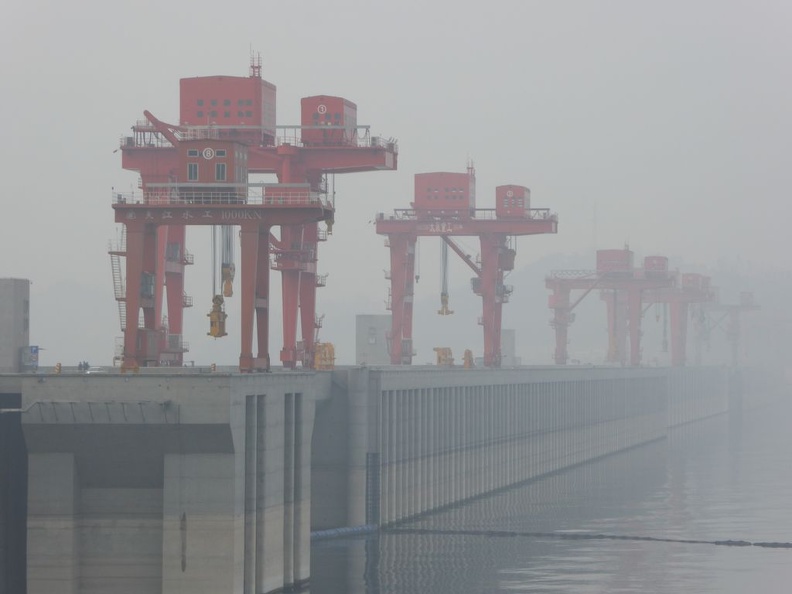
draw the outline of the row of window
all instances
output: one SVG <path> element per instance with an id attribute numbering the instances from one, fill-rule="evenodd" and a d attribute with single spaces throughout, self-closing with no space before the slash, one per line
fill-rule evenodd
<path id="1" fill-rule="evenodd" d="M 188 163 L 187 172 L 188 181 L 199 181 L 199 163 Z M 215 181 L 226 181 L 226 163 L 215 163 Z"/>
<path id="2" fill-rule="evenodd" d="M 336 120 L 340 120 L 341 118 L 341 114 L 339 113 L 335 113 L 335 114 L 331 116 L 331 113 L 328 112 L 324 114 L 324 119 L 327 120 L 335 119 Z M 314 114 L 313 112 L 313 118 L 314 120 L 318 120 L 320 118 L 320 114 L 315 112 Z"/>
<path id="3" fill-rule="evenodd" d="M 450 199 L 463 199 L 467 197 L 460 194 L 446 194 L 443 196 L 441 196 L 435 193 L 436 194 L 427 194 L 426 197 L 429 200 L 437 200 L 441 198 L 441 197 L 447 200 Z"/>
<path id="4" fill-rule="evenodd" d="M 226 157 L 226 149 L 218 149 L 213 152 L 216 157 Z M 197 149 L 188 149 L 188 156 L 193 157 L 198 157 L 201 152 Z"/>
<path id="5" fill-rule="evenodd" d="M 252 106 L 253 102 L 252 99 L 237 99 L 237 106 Z M 223 99 L 223 106 L 230 106 L 232 103 L 232 99 Z M 208 102 L 212 106 L 218 106 L 218 99 L 213 99 Z M 204 99 L 198 99 L 197 104 L 199 107 L 204 106 L 205 102 Z"/>
<path id="6" fill-rule="evenodd" d="M 214 118 L 218 117 L 218 113 L 215 109 L 206 113 L 202 111 L 197 111 L 196 115 L 198 118 L 202 118 L 206 115 L 208 117 Z M 242 117 L 253 118 L 253 113 L 249 110 L 245 111 L 239 110 L 237 113 L 237 117 Z M 223 117 L 228 118 L 232 117 L 231 112 L 229 111 L 223 111 Z"/>

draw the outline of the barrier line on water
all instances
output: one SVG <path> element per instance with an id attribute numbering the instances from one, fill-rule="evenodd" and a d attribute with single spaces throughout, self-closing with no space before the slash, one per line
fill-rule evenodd
<path id="1" fill-rule="evenodd" d="M 394 534 L 443 535 L 454 535 L 477 536 L 547 538 L 566 540 L 618 540 L 641 541 L 693 544 L 705 544 L 718 546 L 778 548 L 792 549 L 792 542 L 752 542 L 744 540 L 700 540 L 667 538 L 644 536 L 617 535 L 594 533 L 537 532 L 526 532 L 495 530 L 454 530 L 411 528 L 387 528 L 384 532 Z"/>

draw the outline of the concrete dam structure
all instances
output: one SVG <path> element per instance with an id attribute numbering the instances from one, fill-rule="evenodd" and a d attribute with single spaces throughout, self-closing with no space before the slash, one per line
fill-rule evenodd
<path id="1" fill-rule="evenodd" d="M 260 374 L 175 372 L 166 368 L 133 375 L 0 375 L 2 437 L 0 494 L 0 592 L 17 592 L 25 580 L 29 593 L 267 593 L 299 587 L 310 580 L 310 533 L 388 525 L 663 437 L 668 427 L 722 413 L 729 408 L 730 378 L 727 368 L 528 368 L 502 369 L 372 368 L 359 367 L 322 372 Z"/>

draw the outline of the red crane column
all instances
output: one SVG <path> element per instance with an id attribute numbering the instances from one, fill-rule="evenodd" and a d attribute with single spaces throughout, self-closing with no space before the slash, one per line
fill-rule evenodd
<path id="1" fill-rule="evenodd" d="M 240 226 L 241 246 L 241 288 L 240 305 L 241 345 L 239 367 L 241 371 L 251 371 L 256 367 L 253 355 L 253 326 L 258 284 L 257 276 L 260 271 L 258 259 L 260 254 L 261 229 L 256 223 L 247 223 Z M 269 229 L 267 227 L 266 239 L 268 240 Z"/>
<path id="2" fill-rule="evenodd" d="M 554 315 L 551 324 L 555 332 L 555 346 L 554 361 L 556 365 L 565 365 L 568 360 L 568 352 L 567 348 L 568 340 L 568 330 L 569 326 L 574 320 L 574 315 L 571 311 L 570 304 L 571 289 L 558 283 L 554 283 L 553 288 L 553 293 L 549 299 L 549 306 L 554 310 Z"/>
<path id="3" fill-rule="evenodd" d="M 413 354 L 412 339 L 414 285 L 416 235 L 408 234 L 389 234 L 391 270 L 391 288 L 390 305 L 392 313 L 392 323 L 390 339 L 390 353 L 391 363 L 395 365 L 407 365 L 411 364 Z"/>
<path id="4" fill-rule="evenodd" d="M 679 299 L 673 299 L 670 305 L 671 345 L 671 366 L 684 366 L 686 362 L 687 330 L 687 326 L 689 306 L 689 302 Z"/>
<path id="5" fill-rule="evenodd" d="M 482 321 L 484 336 L 484 365 L 488 367 L 499 367 L 501 359 L 501 329 L 502 307 L 505 290 L 503 283 L 503 271 L 500 266 L 499 257 L 501 252 L 505 250 L 505 236 L 498 234 L 483 234 L 480 236 L 481 254 L 480 288 L 482 299 Z"/>
<path id="6" fill-rule="evenodd" d="M 641 362 L 641 348 L 640 343 L 642 331 L 641 330 L 641 319 L 643 314 L 642 305 L 642 289 L 635 287 L 629 287 L 628 292 L 629 337 L 630 339 L 630 366 L 640 366 Z"/>
<path id="7" fill-rule="evenodd" d="M 257 368 L 266 370 L 270 370 L 269 335 L 269 321 L 270 309 L 269 305 L 270 287 L 270 226 L 261 224 L 258 228 L 258 251 L 256 261 L 256 274 L 255 305 L 258 355 Z"/>
<path id="8" fill-rule="evenodd" d="M 602 292 L 601 297 L 606 303 L 608 323 L 608 350 L 606 358 L 606 362 L 615 364 L 626 365 L 627 361 L 627 322 L 628 318 L 626 301 L 622 291 L 614 289 Z"/>

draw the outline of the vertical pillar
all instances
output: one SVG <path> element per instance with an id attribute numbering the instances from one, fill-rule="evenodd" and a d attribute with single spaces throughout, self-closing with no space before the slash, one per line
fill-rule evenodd
<path id="1" fill-rule="evenodd" d="M 244 594 L 256 594 L 256 547 L 257 541 L 256 536 L 257 464 L 258 451 L 257 446 L 258 439 L 257 430 L 257 396 L 246 396 L 245 425 L 245 492 L 244 515 Z"/>
<path id="2" fill-rule="evenodd" d="M 269 328 L 270 311 L 269 307 L 270 285 L 270 227 L 266 225 L 259 226 L 258 251 L 256 269 L 255 310 L 258 352 L 255 367 L 266 371 L 270 371 Z"/>
<path id="3" fill-rule="evenodd" d="M 484 366 L 491 367 L 499 367 L 501 355 L 500 334 L 500 324 L 502 305 L 502 295 L 497 294 L 503 291 L 502 272 L 499 267 L 498 257 L 499 249 L 502 238 L 495 235 L 483 234 L 480 236 L 481 254 L 481 267 L 480 284 L 482 299 L 482 322 L 484 337 Z"/>
<path id="4" fill-rule="evenodd" d="M 298 356 L 296 341 L 301 278 L 300 265 L 293 253 L 289 257 L 283 258 L 282 281 L 283 336 L 283 346 L 280 357 L 285 368 L 295 368 Z M 302 247 L 301 226 L 282 226 L 281 239 L 285 252 L 295 252 L 299 253 Z"/>
<path id="5" fill-rule="evenodd" d="M 411 333 L 412 329 L 412 292 L 414 268 L 414 253 L 415 239 L 403 234 L 389 234 L 391 270 L 391 312 L 392 318 L 390 342 L 390 348 L 391 364 L 398 365 L 411 363 L 412 355 Z M 412 244 L 412 263 L 410 263 L 410 248 Z"/>
<path id="6" fill-rule="evenodd" d="M 145 329 L 148 333 L 158 330 L 161 320 L 155 316 L 162 309 L 157 301 L 156 280 L 160 273 L 158 269 L 158 258 L 159 250 L 158 243 L 159 235 L 157 227 L 148 223 L 144 228 L 143 249 L 143 262 L 142 271 L 148 275 L 154 280 L 154 294 L 150 297 L 146 295 L 145 299 L 141 294 L 141 305 L 143 312 Z M 144 355 L 146 360 L 159 364 L 159 352 L 151 352 L 152 341 L 147 337 L 144 346 Z"/>
<path id="7" fill-rule="evenodd" d="M 136 220 L 126 222 L 127 235 L 126 256 L 126 316 L 124 336 L 124 369 L 132 369 L 142 363 L 140 356 L 138 344 L 138 325 L 140 306 L 141 277 L 143 270 L 143 258 L 144 226 L 142 222 Z"/>
<path id="8" fill-rule="evenodd" d="M 253 347 L 252 341 L 253 335 L 254 310 L 256 301 L 256 295 L 260 233 L 258 223 L 248 223 L 241 226 L 241 290 L 240 309 L 241 341 L 239 369 L 243 372 L 250 372 L 254 370 Z"/>
<path id="9" fill-rule="evenodd" d="M 736 368 L 740 365 L 740 360 L 741 320 L 739 307 L 734 307 L 729 310 L 729 326 L 728 333 L 731 349 L 731 365 Z"/>
<path id="10" fill-rule="evenodd" d="M 80 490 L 75 458 L 72 453 L 28 453 L 28 568 L 28 594 L 50 594 L 54 592 L 66 594 L 77 594 L 79 590 L 79 556 L 78 539 Z"/>
<path id="11" fill-rule="evenodd" d="M 295 420 L 294 435 L 294 509 L 293 513 L 294 523 L 293 568 L 291 587 L 298 589 L 309 582 L 310 574 L 310 506 L 311 486 L 310 482 L 311 472 L 311 449 L 312 429 L 314 425 L 314 407 L 312 402 L 306 400 L 302 394 L 295 394 L 294 415 Z"/>
<path id="12" fill-rule="evenodd" d="M 284 470 L 283 511 L 284 520 L 283 543 L 283 569 L 284 583 L 290 583 L 294 570 L 294 498 L 295 494 L 294 459 L 295 449 L 294 445 L 295 435 L 295 394 L 286 394 L 284 402 L 284 453 L 283 466 Z"/>
<path id="13" fill-rule="evenodd" d="M 301 327 L 303 346 L 303 367 L 314 368 L 316 325 L 316 295 L 317 291 L 316 268 L 318 257 L 318 223 L 310 223 L 303 226 L 304 253 L 308 251 L 306 255 L 307 263 L 306 270 L 302 271 L 299 292 L 300 298 L 299 302 Z"/>
<path id="14" fill-rule="evenodd" d="M 551 324 L 555 331 L 555 346 L 554 361 L 556 365 L 566 365 L 568 358 L 567 346 L 568 340 L 568 329 L 569 325 L 572 321 L 572 314 L 570 310 L 570 289 L 556 284 L 553 289 L 553 293 L 550 298 L 550 306 L 554 312 L 554 317 Z"/>
<path id="15" fill-rule="evenodd" d="M 349 526 L 360 526 L 366 523 L 367 452 L 372 451 L 369 445 L 369 395 L 368 391 L 369 375 L 367 369 L 356 369 L 348 371 L 348 451 L 347 455 L 348 463 L 348 469 L 347 522 Z M 386 424 L 390 422 L 386 408 L 386 414 L 383 419 Z M 389 487 L 388 498 L 393 496 Z"/>
<path id="16" fill-rule="evenodd" d="M 640 344 L 641 334 L 642 302 L 642 289 L 630 287 L 628 294 L 628 306 L 629 324 L 630 346 L 630 366 L 640 366 L 641 362 L 641 348 Z"/>
<path id="17" fill-rule="evenodd" d="M 686 362 L 687 324 L 688 316 L 688 303 L 676 299 L 671 302 L 670 307 L 671 339 L 671 362 L 672 366 L 684 366 Z"/>
<path id="18" fill-rule="evenodd" d="M 165 282 L 167 297 L 167 309 L 169 333 L 183 336 L 184 298 L 184 274 L 186 258 L 185 245 L 185 238 L 186 226 L 167 226 L 167 249 L 169 253 L 166 253 L 167 263 L 165 267 Z M 183 353 L 177 353 L 175 360 L 177 365 L 183 364 Z"/>

